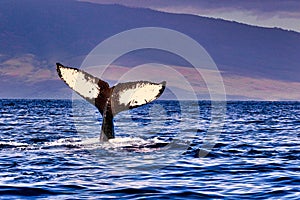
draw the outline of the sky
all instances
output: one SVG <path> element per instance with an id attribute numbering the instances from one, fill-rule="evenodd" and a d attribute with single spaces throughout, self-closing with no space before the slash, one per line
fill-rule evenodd
<path id="1" fill-rule="evenodd" d="M 286 1 L 278 0 L 250 0 L 252 1 L 230 0 L 223 1 L 217 0 L 209 0 L 211 1 L 203 0 L 159 0 L 82 0 L 96 3 L 107 4 L 118 4 L 133 7 L 137 7 L 148 8 L 161 11 L 173 13 L 180 13 L 197 15 L 223 19 L 253 25 L 265 27 L 278 27 L 287 30 L 291 30 L 300 32 L 300 0 L 284 0 Z"/>

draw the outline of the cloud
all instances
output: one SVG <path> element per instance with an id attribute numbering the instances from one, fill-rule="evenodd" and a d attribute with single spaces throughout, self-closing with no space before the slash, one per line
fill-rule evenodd
<path id="1" fill-rule="evenodd" d="M 0 97 L 3 98 L 70 98 L 71 94 L 71 90 L 58 78 L 55 68 L 55 66 L 48 66 L 46 62 L 38 59 L 35 55 L 29 54 L 25 54 L 17 57 L 10 57 L 6 55 L 2 56 L 5 59 L 0 59 Z"/>
<path id="2" fill-rule="evenodd" d="M 232 11 L 236 10 L 253 12 L 253 14 L 260 15 L 266 15 L 273 16 L 278 14 L 282 16 L 300 18 L 300 2 L 296 0 L 283 1 L 279 0 L 269 0 L 265 1 L 257 0 L 246 1 L 234 0 L 221 1 L 217 0 L 212 0 L 208 1 L 204 0 L 188 0 L 190 1 L 182 0 L 163 0 L 165 1 L 157 0 L 149 0 L 145 1 L 135 0 L 81 0 L 83 1 L 87 1 L 95 3 L 106 4 L 118 4 L 127 6 L 136 7 L 150 8 L 165 11 L 181 12 L 183 10 L 196 12 L 197 11 L 202 12 L 217 11 Z"/>
<path id="3" fill-rule="evenodd" d="M 194 94 L 205 99 L 209 98 L 209 93 L 205 82 L 199 73 L 193 68 L 178 66 L 165 66 L 158 64 L 145 64 L 133 68 L 121 66 L 113 65 L 106 70 L 102 76 L 99 73 L 101 66 L 96 66 L 83 69 L 97 77 L 105 77 L 104 80 L 109 82 L 111 86 L 119 82 L 124 82 L 136 80 L 148 80 L 156 82 L 167 81 L 167 88 L 179 99 L 194 99 Z M 19 58 L 12 58 L 4 62 L 0 70 L 0 81 L 1 85 L 0 96 L 4 97 L 15 98 L 25 97 L 28 98 L 70 98 L 72 90 L 67 87 L 62 81 L 57 78 L 56 72 L 30 64 L 33 62 L 32 57 L 27 55 Z M 229 99 L 267 100 L 300 100 L 300 94 L 299 90 L 300 86 L 300 82 L 295 82 L 262 78 L 250 77 L 246 75 L 234 75 L 221 72 L 226 94 Z M 204 70 L 205 78 L 212 80 L 216 79 L 217 72 L 210 70 Z M 164 98 L 168 99 L 170 97 L 166 96 Z"/>
<path id="4" fill-rule="evenodd" d="M 102 77 L 110 81 L 110 85 L 113 85 L 118 82 L 123 82 L 141 80 L 148 80 L 158 82 L 165 80 L 167 81 L 167 86 L 172 92 L 176 94 L 178 99 L 193 99 L 195 94 L 201 97 L 209 97 L 209 93 L 205 82 L 199 73 L 193 68 L 178 66 L 165 66 L 158 64 L 145 64 L 132 68 L 113 65 L 106 70 Z M 229 99 L 233 97 L 238 99 L 259 100 L 300 100 L 300 94 L 299 90 L 300 86 L 300 82 L 295 82 L 279 80 L 275 80 L 266 78 L 259 78 L 249 77 L 246 75 L 232 75 L 220 72 L 222 76 L 226 94 Z M 219 72 L 208 70 L 202 70 L 203 74 L 205 74 L 205 78 L 212 81 L 215 79 Z M 102 66 L 95 66 L 83 69 L 96 76 L 101 77 L 101 75 L 96 73 L 103 70 L 99 70 Z"/>
<path id="5" fill-rule="evenodd" d="M 0 63 L 1 68 L 0 69 L 0 76 L 3 80 L 4 78 L 8 81 L 10 80 L 19 81 L 23 81 L 29 83 L 34 83 L 47 80 L 53 80 L 57 79 L 57 76 L 54 76 L 53 71 L 51 71 L 43 66 L 44 63 L 38 60 L 37 60 L 35 56 L 31 54 L 25 54 L 23 55 L 18 57 L 10 58 Z"/>
<path id="6" fill-rule="evenodd" d="M 157 0 L 149 0 L 145 1 L 135 0 L 81 0 L 95 3 L 106 4 L 118 4 L 131 7 L 149 8 L 155 10 L 173 13 L 180 13 L 197 15 L 218 18 L 235 21 L 248 24 L 266 27 L 279 27 L 285 29 L 292 30 L 300 32 L 300 27 L 299 23 L 300 17 L 300 1 L 296 0 L 280 1 L 282 0 L 265 0 L 267 1 L 255 0 L 248 1 L 232 0 L 223 1 L 217 0 L 212 0 L 208 1 L 204 0 L 163 0 L 165 1 Z"/>
<path id="7" fill-rule="evenodd" d="M 223 76 L 225 86 L 226 90 L 226 94 L 229 96 L 242 96 L 246 99 L 257 100 L 257 99 L 266 100 L 299 100 L 300 98 L 299 87 L 300 89 L 300 82 L 290 82 L 261 78 L 254 78 L 242 76 Z"/>

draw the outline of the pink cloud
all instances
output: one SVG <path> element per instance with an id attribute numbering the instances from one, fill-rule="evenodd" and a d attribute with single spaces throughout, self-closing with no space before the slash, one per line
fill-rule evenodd
<path id="1" fill-rule="evenodd" d="M 19 57 L 11 58 L 7 60 L 2 63 L 0 63 L 1 68 L 0 69 L 0 75 L 13 78 L 14 79 L 19 79 L 29 83 L 33 83 L 46 80 L 50 80 L 57 79 L 57 76 L 54 76 L 53 72 L 48 69 L 42 68 L 41 69 L 41 65 L 42 65 L 40 61 L 36 60 L 35 56 L 31 54 L 26 54 L 24 55 Z"/>
<path id="2" fill-rule="evenodd" d="M 114 83 L 119 82 L 125 82 L 129 80 L 136 80 L 147 79 L 159 82 L 163 80 L 167 80 L 167 86 L 172 89 L 176 88 L 185 91 L 184 95 L 188 95 L 194 92 L 198 95 L 206 96 L 209 95 L 206 83 L 199 73 L 199 72 L 192 68 L 177 66 L 170 66 L 173 70 L 164 69 L 160 67 L 151 67 L 151 63 L 147 66 L 141 67 L 138 69 L 120 66 L 111 66 L 105 72 L 102 77 Z M 252 78 L 252 77 L 223 74 L 221 72 L 226 93 L 227 96 L 245 97 L 246 99 L 276 100 L 300 100 L 300 82 L 291 82 L 261 78 Z M 206 79 L 210 79 L 212 82 L 216 77 L 218 72 L 210 70 L 203 70 L 203 74 L 205 74 Z M 95 75 L 97 75 L 97 66 L 89 69 L 89 71 Z M 183 85 L 182 80 L 191 85 L 191 88 Z M 174 70 L 177 72 L 172 72 Z"/>

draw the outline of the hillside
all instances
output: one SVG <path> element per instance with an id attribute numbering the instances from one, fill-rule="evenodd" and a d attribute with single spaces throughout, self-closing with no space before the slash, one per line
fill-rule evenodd
<path id="1" fill-rule="evenodd" d="M 223 74 L 243 76 L 291 82 L 300 82 L 300 33 L 273 28 L 262 28 L 221 20 L 189 15 L 163 13 L 147 9 L 131 8 L 115 5 L 103 5 L 67 0 L 1 0 L 0 5 L 0 68 L 1 83 L 0 97 L 26 97 L 30 96 L 45 97 L 53 96 L 58 98 L 62 93 L 57 90 L 62 86 L 54 75 L 54 64 L 58 61 L 71 65 L 80 65 L 85 55 L 99 43 L 108 37 L 123 31 L 133 28 L 151 26 L 155 26 L 173 29 L 188 35 L 199 42 L 210 54 Z M 136 52 L 123 59 L 118 59 L 117 64 L 128 66 L 150 62 L 155 62 L 183 66 L 190 66 L 186 62 L 171 54 L 163 54 L 148 50 Z M 16 76 L 18 84 L 11 77 L 15 68 L 21 72 L 24 68 L 27 78 Z M 49 88 L 50 95 L 43 94 L 44 88 Z M 41 77 L 38 82 L 29 82 L 37 76 Z M 26 72 L 32 68 L 36 69 L 29 76 Z M 21 85 L 32 88 L 16 89 Z M 6 87 L 14 88 L 7 92 Z"/>

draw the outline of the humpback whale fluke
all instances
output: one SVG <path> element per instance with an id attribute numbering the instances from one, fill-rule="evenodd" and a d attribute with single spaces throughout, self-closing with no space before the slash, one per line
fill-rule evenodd
<path id="1" fill-rule="evenodd" d="M 110 88 L 108 83 L 98 78 L 91 75 L 86 72 L 76 68 L 68 67 L 64 66 L 57 62 L 57 71 L 60 78 L 72 89 L 87 101 L 96 106 L 99 111 L 103 117 L 101 132 L 100 137 L 100 141 L 106 141 L 115 137 L 114 132 L 113 117 L 118 113 L 122 111 L 138 107 L 144 105 L 153 101 L 159 97 L 163 92 L 167 83 L 164 81 L 160 83 L 154 83 L 147 81 L 140 81 L 132 82 L 120 83 Z"/>

